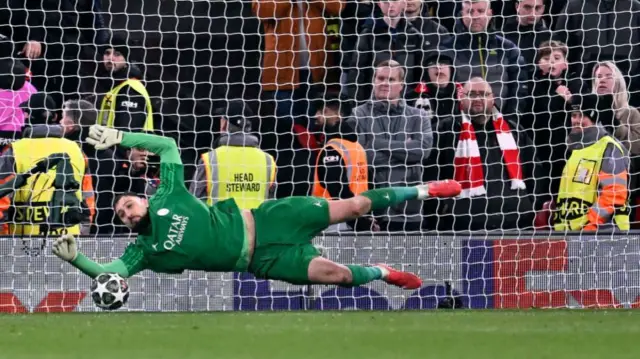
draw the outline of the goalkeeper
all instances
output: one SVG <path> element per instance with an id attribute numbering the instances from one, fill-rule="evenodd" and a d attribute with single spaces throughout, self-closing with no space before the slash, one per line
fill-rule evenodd
<path id="1" fill-rule="evenodd" d="M 126 278 L 146 269 L 162 273 L 181 273 L 185 270 L 197 270 L 215 272 L 250 272 L 258 278 L 279 280 L 294 284 L 334 284 L 344 286 L 357 286 L 376 280 L 382 280 L 390 284 L 407 289 L 415 289 L 421 287 L 421 278 L 411 273 L 398 271 L 384 264 L 368 266 L 338 264 L 322 257 L 318 249 L 311 244 L 312 239 L 330 225 L 354 219 L 376 209 L 380 209 L 412 199 L 425 199 L 431 196 L 446 197 L 459 195 L 460 185 L 452 180 L 405 188 L 394 187 L 367 191 L 351 199 L 332 201 L 314 197 L 293 197 L 265 202 L 254 210 L 240 210 L 233 199 L 218 202 L 210 207 L 189 193 L 184 183 L 183 166 L 174 140 L 149 134 L 123 132 L 110 128 L 93 125 L 86 141 L 99 150 L 117 145 L 145 149 L 160 156 L 160 185 L 155 195 L 148 200 L 132 195 L 121 195 L 115 202 L 115 212 L 124 224 L 139 234 L 136 241 L 128 245 L 121 257 L 107 264 L 98 264 L 79 252 L 73 236 L 63 236 L 54 242 L 52 250 L 55 255 L 68 262 L 92 278 L 104 272 L 117 273 Z"/>

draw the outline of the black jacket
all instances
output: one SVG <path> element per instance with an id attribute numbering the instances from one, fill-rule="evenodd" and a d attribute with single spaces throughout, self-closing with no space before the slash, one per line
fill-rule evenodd
<path id="1" fill-rule="evenodd" d="M 419 16 L 409 22 L 424 36 L 425 46 L 432 48 L 439 48 L 442 43 L 447 40 L 450 34 L 445 27 L 441 25 L 437 22 L 429 17 L 423 16 Z"/>
<path id="2" fill-rule="evenodd" d="M 549 175 L 550 181 L 549 193 L 553 194 L 557 193 L 567 154 L 566 139 L 571 126 L 570 118 L 571 114 L 570 105 L 556 91 L 559 86 L 567 86 L 572 93 L 579 92 L 580 80 L 574 81 L 563 74 L 558 78 L 551 78 L 536 71 L 529 87 L 532 93 L 529 99 L 529 111 L 521 117 L 521 125 L 528 129 L 528 135 L 532 139 L 536 149 L 536 156 Z"/>
<path id="3" fill-rule="evenodd" d="M 551 32 L 548 28 L 543 20 L 538 21 L 534 26 L 521 26 L 516 17 L 510 17 L 504 24 L 502 28 L 502 33 L 506 39 L 511 40 L 520 50 L 525 62 L 530 78 L 535 70 L 535 61 L 537 50 L 542 43 L 551 39 Z"/>
<path id="4" fill-rule="evenodd" d="M 438 122 L 443 119 L 449 117 L 459 115 L 460 113 L 459 101 L 457 99 L 457 90 L 454 83 L 450 82 L 446 87 L 439 87 L 432 83 L 428 83 L 427 86 L 428 91 L 425 95 L 429 100 L 433 116 L 431 118 L 432 124 L 432 128 L 435 132 Z"/>
<path id="5" fill-rule="evenodd" d="M 491 85 L 496 102 L 502 113 L 508 116 L 524 110 L 525 102 L 520 100 L 528 95 L 527 83 L 528 79 L 528 72 L 521 69 L 525 67 L 524 60 L 521 55 L 520 50 L 513 42 L 493 33 L 477 33 L 471 34 L 460 20 L 456 25 L 456 35 L 450 38 L 443 46 L 442 51 L 449 57 L 454 59 L 455 65 L 455 81 L 464 83 L 473 77 L 482 77 Z"/>
<path id="6" fill-rule="evenodd" d="M 346 90 L 348 97 L 360 102 L 368 101 L 371 97 L 373 73 L 377 64 L 383 61 L 392 59 L 397 61 L 405 67 L 405 91 L 410 98 L 414 98 L 415 94 L 412 90 L 422 78 L 422 70 L 423 52 L 430 49 L 426 47 L 423 35 L 412 25 L 402 18 L 396 28 L 392 29 L 380 18 L 367 24 L 359 35 L 357 53 L 352 56 L 350 69 L 348 73 Z"/>
<path id="7" fill-rule="evenodd" d="M 540 166 L 535 156 L 535 148 L 524 130 L 509 121 L 512 134 L 518 146 L 526 190 L 511 190 L 510 179 L 503 161 L 503 154 L 499 147 L 493 125 L 490 121 L 483 125 L 473 124 L 483 164 L 487 194 L 484 196 L 436 201 L 431 206 L 428 202 L 424 207 L 433 208 L 442 217 L 438 222 L 441 230 L 464 230 L 523 229 L 532 227 L 535 213 L 548 198 L 546 194 L 548 173 Z M 434 141 L 435 145 L 430 158 L 433 179 L 454 179 L 454 158 L 461 130 L 461 118 L 458 116 L 440 121 Z"/>

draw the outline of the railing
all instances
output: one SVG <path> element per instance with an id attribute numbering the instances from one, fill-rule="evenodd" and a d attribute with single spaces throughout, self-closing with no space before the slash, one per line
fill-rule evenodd
<path id="1" fill-rule="evenodd" d="M 129 279 L 131 294 L 129 301 L 122 310 L 137 311 L 296 310 L 359 309 L 363 310 L 430 309 L 455 305 L 465 308 L 547 308 L 556 307 L 579 308 L 640 308 L 640 233 L 587 235 L 521 232 L 517 233 L 478 233 L 456 234 L 324 236 L 313 242 L 325 248 L 326 257 L 341 263 L 367 264 L 387 263 L 397 268 L 417 273 L 424 281 L 424 286 L 418 291 L 403 291 L 380 282 L 357 288 L 343 288 L 332 286 L 292 286 L 282 282 L 257 280 L 247 274 L 188 272 L 178 275 L 160 275 L 146 271 Z M 97 311 L 87 294 L 90 279 L 52 255 L 48 246 L 42 239 L 0 238 L 0 312 Z M 130 238 L 126 237 L 80 238 L 80 250 L 88 256 L 102 262 L 119 257 Z"/>

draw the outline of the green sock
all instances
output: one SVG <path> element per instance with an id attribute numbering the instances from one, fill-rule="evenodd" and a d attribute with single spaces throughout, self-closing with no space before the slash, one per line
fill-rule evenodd
<path id="1" fill-rule="evenodd" d="M 382 188 L 363 192 L 361 195 L 371 200 L 372 204 L 371 210 L 381 210 L 404 202 L 408 200 L 417 199 L 418 195 L 418 189 L 415 187 L 391 187 L 387 188 Z"/>
<path id="2" fill-rule="evenodd" d="M 346 265 L 350 270 L 352 274 L 352 282 L 347 286 L 357 286 L 371 282 L 378 279 L 382 279 L 382 272 L 380 268 L 374 266 L 372 267 L 368 267 L 357 265 Z"/>

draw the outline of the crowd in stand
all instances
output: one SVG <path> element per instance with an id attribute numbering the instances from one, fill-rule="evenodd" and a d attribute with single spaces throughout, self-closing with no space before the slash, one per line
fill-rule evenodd
<path id="1" fill-rule="evenodd" d="M 82 160 L 72 160 L 80 186 L 78 198 L 87 209 L 86 226 L 78 226 L 78 231 L 105 233 L 120 232 L 111 207 L 116 194 L 128 192 L 152 196 L 158 184 L 158 160 L 154 154 L 138 150 L 96 151 L 84 143 L 88 126 L 96 123 L 127 130 L 153 132 L 175 137 L 183 151 L 190 191 L 209 205 L 231 196 L 248 209 L 273 196 L 310 195 L 332 198 L 350 198 L 370 188 L 413 185 L 434 180 L 455 179 L 464 186 L 460 198 L 409 203 L 330 230 L 382 231 L 555 229 L 560 230 L 631 229 L 634 224 L 636 191 L 634 161 L 640 150 L 639 69 L 640 51 L 640 2 L 636 0 L 500 1 L 478 0 L 448 1 L 394 0 L 370 2 L 332 0 L 316 1 L 252 0 L 252 10 L 264 29 L 260 85 L 260 107 L 251 109 L 243 100 L 231 99 L 214 113 L 207 135 L 209 146 L 195 148 L 182 134 L 196 130 L 176 125 L 183 133 L 170 131 L 158 102 L 146 89 L 144 71 L 129 61 L 129 44 L 104 27 L 98 1 L 11 1 L 0 12 L 0 130 L 5 148 L 0 159 L 0 186 L 30 167 L 22 146 L 46 156 L 52 147 L 67 145 L 38 141 L 52 138 L 69 140 L 81 148 Z M 38 200 L 32 195 L 53 185 L 31 183 L 29 190 L 4 197 L 0 204 L 5 233 L 29 235 L 44 233 L 15 221 L 34 222 L 21 207 L 51 206 L 51 196 Z M 96 64 L 90 74 L 80 61 Z"/>
<path id="2" fill-rule="evenodd" d="M 407 185 L 439 179 L 457 179 L 465 188 L 461 197 L 420 206 L 417 202 L 375 216 L 386 230 L 496 230 L 550 228 L 560 230 L 629 229 L 635 184 L 633 169 L 640 127 L 638 104 L 638 47 L 640 32 L 640 2 L 633 0 L 575 0 L 563 1 L 521 0 L 510 2 L 479 0 L 436 2 L 409 0 L 362 2 L 325 1 L 321 2 L 253 0 L 252 9 L 263 25 L 265 43 L 262 79 L 264 104 L 274 100 L 275 109 L 264 106 L 281 121 L 291 121 L 298 144 L 313 154 L 326 145 L 321 139 L 308 139 L 310 133 L 334 130 L 303 123 L 305 116 L 313 116 L 317 108 L 307 99 L 334 91 L 340 93 L 345 106 L 356 107 L 342 118 L 351 128 L 342 124 L 341 131 L 354 132 L 367 157 L 369 187 Z M 341 34 L 322 31 L 337 18 L 342 18 Z M 332 51 L 337 38 L 341 39 L 339 51 Z"/>

